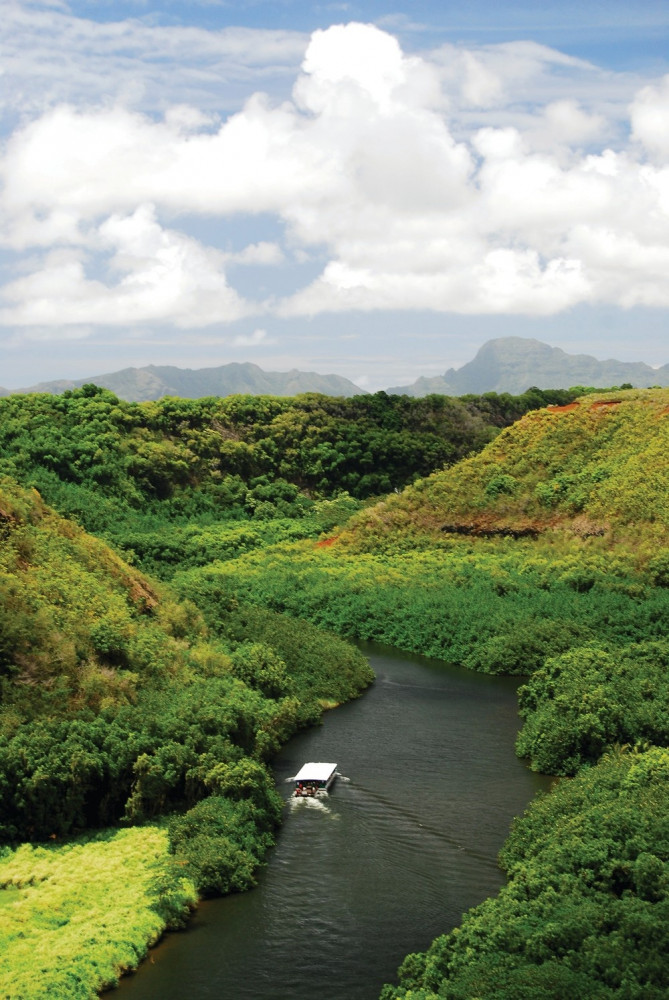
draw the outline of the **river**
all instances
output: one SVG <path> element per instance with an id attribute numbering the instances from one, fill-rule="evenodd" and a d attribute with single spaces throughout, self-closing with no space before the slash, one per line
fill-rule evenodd
<path id="1" fill-rule="evenodd" d="M 275 761 L 275 778 L 287 802 L 284 824 L 255 890 L 202 904 L 186 932 L 169 935 L 136 974 L 124 980 L 115 995 L 120 1000 L 324 1000 L 377 1000 L 383 982 L 394 981 L 397 967 L 408 952 L 426 949 L 433 937 L 457 925 L 463 912 L 498 890 L 504 880 L 495 860 L 514 816 L 522 812 L 537 790 L 549 787 L 548 779 L 532 774 L 514 755 L 514 741 L 519 725 L 515 678 L 488 677 L 381 647 L 362 646 L 376 674 L 376 681 L 362 697 L 326 714 L 323 725 L 292 738 Z M 290 777 L 307 761 L 337 761 L 339 776 L 328 796 L 321 800 L 290 800 Z"/>

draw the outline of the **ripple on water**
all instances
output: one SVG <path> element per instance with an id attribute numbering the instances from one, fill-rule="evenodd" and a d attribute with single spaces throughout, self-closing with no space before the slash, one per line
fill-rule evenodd
<path id="1" fill-rule="evenodd" d="M 170 936 L 138 974 L 120 985 L 119 1000 L 251 1000 L 376 1000 L 383 982 L 394 980 L 397 967 L 408 952 L 425 949 L 433 937 L 458 923 L 462 912 L 497 890 L 503 881 L 495 859 L 513 817 L 524 809 L 536 789 L 548 785 L 514 757 L 514 744 L 518 723 L 514 680 L 483 676 L 386 651 L 370 658 L 379 680 L 359 699 L 325 715 L 323 725 L 300 734 L 287 745 L 276 760 L 275 775 L 287 803 L 284 826 L 254 891 L 206 904 L 197 914 L 192 932 Z M 334 760 L 342 770 L 329 794 L 301 799 L 290 796 L 288 784 L 306 760 Z"/>

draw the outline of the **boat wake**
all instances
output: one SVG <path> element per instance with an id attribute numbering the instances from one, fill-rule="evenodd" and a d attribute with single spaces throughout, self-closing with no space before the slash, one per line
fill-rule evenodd
<path id="1" fill-rule="evenodd" d="M 324 800 L 329 798 L 327 792 L 320 792 L 313 796 L 292 797 L 287 801 L 291 812 L 297 809 L 311 809 L 333 816 L 332 811 Z"/>

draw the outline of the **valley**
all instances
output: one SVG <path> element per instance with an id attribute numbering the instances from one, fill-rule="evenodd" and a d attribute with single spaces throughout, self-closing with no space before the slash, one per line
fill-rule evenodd
<path id="1" fill-rule="evenodd" d="M 367 660 L 349 640 L 373 641 L 487 674 L 520 677 L 518 754 L 536 774 L 568 776 L 516 820 L 499 858 L 508 881 L 497 892 L 404 961 L 396 983 L 377 986 L 384 1000 L 591 996 L 609 1000 L 662 1000 L 666 986 L 667 873 L 669 530 L 669 389 L 533 390 L 519 397 L 369 396 L 335 400 L 317 395 L 125 403 L 103 388 L 86 386 L 57 395 L 13 395 L 0 399 L 0 502 L 2 625 L 0 633 L 0 834 L 0 937 L 4 945 L 3 988 L 33 999 L 57 987 L 62 998 L 90 997 L 139 962 L 164 928 L 182 927 L 198 899 L 249 889 L 276 840 L 283 807 L 269 768 L 290 739 L 318 723 L 324 711 L 362 694 L 374 679 Z M 89 929 L 89 946 L 75 945 L 66 975 L 57 966 L 58 936 L 46 927 L 35 889 L 56 886 L 49 859 L 74 862 L 63 879 L 80 886 L 78 851 L 103 843 L 119 851 L 126 834 L 155 845 L 127 881 L 145 887 L 130 905 L 140 915 L 131 943 L 102 907 Z M 17 925 L 1 918 L 18 912 L 40 948 L 39 984 L 12 943 Z M 71 931 L 85 902 L 77 891 L 54 911 Z M 436 743 L 431 765 L 446 767 Z"/>

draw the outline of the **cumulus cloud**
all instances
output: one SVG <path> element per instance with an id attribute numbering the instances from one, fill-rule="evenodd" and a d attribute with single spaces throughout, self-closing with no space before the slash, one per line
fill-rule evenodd
<path id="1" fill-rule="evenodd" d="M 669 251 L 668 78 L 621 98 L 629 78 L 608 88 L 614 103 L 595 100 L 582 83 L 602 76 L 593 66 L 528 42 L 468 51 L 447 46 L 421 56 L 404 54 L 396 38 L 374 26 L 352 23 L 313 33 L 290 99 L 277 103 L 255 92 L 240 109 L 220 122 L 205 108 L 177 102 L 158 118 L 118 101 L 102 106 L 59 104 L 16 128 L 6 143 L 2 163 L 1 229 L 5 246 L 22 263 L 22 272 L 5 284 L 2 321 L 21 326 L 170 323 L 181 328 L 206 326 L 264 312 L 290 317 L 355 309 L 424 309 L 465 314 L 551 315 L 581 303 L 669 306 L 666 276 Z M 320 276 L 263 304 L 248 301 L 233 288 L 231 268 L 283 265 L 308 259 L 310 252 L 326 259 Z M 253 215 L 279 220 L 283 239 L 254 241 L 233 251 L 209 246 L 188 233 L 188 218 L 219 219 L 220 228 Z M 519 96 L 534 84 L 535 102 L 519 110 Z M 628 136 L 621 130 L 620 107 L 629 108 Z"/>
<path id="2" fill-rule="evenodd" d="M 0 320 L 19 326 L 71 325 L 76 324 L 125 325 L 147 322 L 169 322 L 179 327 L 196 327 L 237 319 L 253 312 L 254 308 L 245 302 L 228 286 L 223 269 L 224 255 L 204 247 L 180 233 L 164 229 L 156 222 L 152 206 L 142 205 L 130 216 L 111 215 L 97 229 L 98 243 L 109 250 L 108 265 L 111 280 L 106 281 L 87 275 L 87 256 L 83 249 L 59 249 L 47 253 L 40 268 L 9 283 L 2 291 L 7 307 L 0 311 Z"/>
<path id="3" fill-rule="evenodd" d="M 637 94 L 631 108 L 632 134 L 653 154 L 662 162 L 666 163 L 669 158 L 669 74 L 658 84 L 645 87 Z"/>

